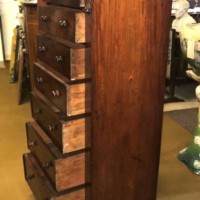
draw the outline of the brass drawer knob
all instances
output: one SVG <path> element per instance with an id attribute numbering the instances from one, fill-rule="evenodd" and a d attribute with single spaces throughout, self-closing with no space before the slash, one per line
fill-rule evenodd
<path id="1" fill-rule="evenodd" d="M 84 12 L 87 13 L 91 13 L 92 11 L 92 0 L 87 0 L 85 7 L 83 9 Z"/>
<path id="2" fill-rule="evenodd" d="M 45 52 L 46 50 L 47 49 L 43 46 L 39 46 L 38 49 L 40 52 Z"/>
<path id="3" fill-rule="evenodd" d="M 37 145 L 37 141 L 29 141 L 28 144 L 29 149 L 31 147 L 33 147 Z"/>
<path id="4" fill-rule="evenodd" d="M 35 178 L 35 175 L 34 174 L 26 176 L 26 180 L 31 180 Z"/>
<path id="5" fill-rule="evenodd" d="M 59 62 L 63 61 L 63 57 L 61 56 L 56 56 L 55 58 L 57 62 Z"/>
<path id="6" fill-rule="evenodd" d="M 43 78 L 41 77 L 36 77 L 36 79 L 38 83 L 42 83 L 43 82 Z"/>
<path id="7" fill-rule="evenodd" d="M 65 27 L 63 28 L 67 27 L 67 21 L 63 20 L 60 20 L 59 22 L 61 27 Z"/>
<path id="8" fill-rule="evenodd" d="M 47 16 L 41 16 L 41 21 L 43 22 L 47 22 L 49 19 L 49 17 Z"/>
<path id="9" fill-rule="evenodd" d="M 60 95 L 60 94 L 59 90 L 54 90 L 53 89 L 52 94 L 54 97 L 59 97 Z"/>
<path id="10" fill-rule="evenodd" d="M 34 108 L 33 111 L 34 114 L 38 114 L 41 113 L 41 109 L 37 108 Z"/>
<path id="11" fill-rule="evenodd" d="M 52 131 L 56 130 L 57 126 L 55 125 L 49 125 L 48 127 L 50 131 Z"/>
<path id="12" fill-rule="evenodd" d="M 42 163 L 43 168 L 49 169 L 52 165 L 52 164 L 51 160 L 50 162 L 44 163 Z"/>

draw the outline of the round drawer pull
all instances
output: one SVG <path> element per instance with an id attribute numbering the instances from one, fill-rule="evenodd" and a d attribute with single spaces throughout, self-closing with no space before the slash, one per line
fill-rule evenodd
<path id="1" fill-rule="evenodd" d="M 48 127 L 50 131 L 52 131 L 56 130 L 56 125 L 49 125 Z"/>
<path id="2" fill-rule="evenodd" d="M 41 77 L 36 77 L 36 79 L 38 83 L 42 83 L 43 82 L 43 78 Z"/>
<path id="3" fill-rule="evenodd" d="M 46 50 L 47 49 L 43 46 L 39 46 L 38 48 L 40 52 L 45 52 Z"/>
<path id="4" fill-rule="evenodd" d="M 43 163 L 42 166 L 47 169 L 51 167 L 52 166 L 52 162 L 46 162 L 48 163 Z"/>
<path id="5" fill-rule="evenodd" d="M 55 58 L 57 62 L 59 62 L 63 61 L 63 57 L 61 56 L 56 56 Z"/>
<path id="6" fill-rule="evenodd" d="M 60 20 L 59 22 L 61 27 L 67 27 L 67 21 L 64 20 Z"/>
<path id="7" fill-rule="evenodd" d="M 38 114 L 42 112 L 41 111 L 39 108 L 34 108 L 33 111 L 34 114 Z"/>
<path id="8" fill-rule="evenodd" d="M 35 178 L 35 175 L 33 174 L 26 177 L 27 180 L 31 180 Z"/>
<path id="9" fill-rule="evenodd" d="M 54 97 L 59 97 L 60 95 L 60 94 L 59 90 L 53 90 L 52 93 Z"/>
<path id="10" fill-rule="evenodd" d="M 47 22 L 49 19 L 49 17 L 47 16 L 41 16 L 41 21 L 43 22 Z"/>
<path id="11" fill-rule="evenodd" d="M 28 147 L 33 147 L 37 145 L 37 141 L 29 141 L 28 143 Z"/>

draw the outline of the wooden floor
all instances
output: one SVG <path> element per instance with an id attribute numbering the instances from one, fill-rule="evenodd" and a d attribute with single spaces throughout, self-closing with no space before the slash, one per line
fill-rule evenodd
<path id="1" fill-rule="evenodd" d="M 0 175 L 1 179 L 0 184 L 0 200 L 34 200 L 34 198 L 24 179 L 22 160 L 22 154 L 28 151 L 26 145 L 25 122 L 32 120 L 30 112 L 30 107 L 29 102 L 17 106 L 17 100 L 18 96 L 16 83 L 9 83 L 8 69 L 0 69 L 0 112 L 1 110 L 0 119 Z M 196 176 L 190 173 L 183 164 L 179 162 L 176 158 L 177 153 L 188 144 L 191 139 L 191 134 L 177 124 L 171 119 L 164 115 L 163 132 L 161 156 L 157 200 L 196 200 L 200 199 L 200 176 Z"/>

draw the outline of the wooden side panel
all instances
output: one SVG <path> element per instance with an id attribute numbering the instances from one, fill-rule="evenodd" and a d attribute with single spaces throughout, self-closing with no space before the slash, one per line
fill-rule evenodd
<path id="1" fill-rule="evenodd" d="M 46 5 L 46 1 L 45 3 L 44 0 L 38 0 L 37 2 L 38 6 L 42 5 Z"/>
<path id="2" fill-rule="evenodd" d="M 35 196 L 38 200 L 50 199 L 59 200 L 86 200 L 86 196 L 88 192 L 89 194 L 89 188 L 84 188 L 70 192 L 66 193 L 67 194 L 57 192 L 53 189 L 51 184 L 47 178 L 43 173 L 41 169 L 38 164 L 34 158 L 31 154 L 24 154 L 23 157 L 25 173 L 25 177 L 31 189 Z"/>
<path id="3" fill-rule="evenodd" d="M 87 15 L 84 13 L 77 13 L 75 17 L 75 24 L 76 28 L 74 29 L 76 29 L 75 36 L 75 42 L 78 43 L 83 43 L 89 40 L 86 39 L 86 19 Z"/>
<path id="4" fill-rule="evenodd" d="M 63 124 L 63 153 L 69 153 L 78 150 L 86 148 L 89 148 L 91 144 L 91 121 L 90 117 L 85 117 L 87 118 L 75 120 L 69 121 Z"/>
<path id="5" fill-rule="evenodd" d="M 90 154 L 88 153 L 81 153 L 64 159 L 60 159 L 55 161 L 56 172 L 55 177 L 56 175 L 56 187 L 57 191 L 61 191 L 66 189 L 81 185 L 84 185 L 85 183 L 89 183 L 90 179 L 90 176 L 86 177 L 86 169 L 89 170 L 89 169 L 85 166 L 89 164 L 90 156 Z"/>
<path id="6" fill-rule="evenodd" d="M 67 91 L 67 110 L 68 116 L 81 114 L 84 113 L 89 113 L 91 110 L 91 83 L 82 83 L 84 84 L 80 84 L 72 85 L 68 86 Z"/>
<path id="7" fill-rule="evenodd" d="M 32 90 L 34 91 L 33 76 L 33 64 L 36 60 L 36 34 L 38 30 L 37 11 L 37 6 L 36 4 L 32 5 L 28 4 L 23 4 L 24 6 L 24 11 L 25 27 L 26 43 L 27 43 L 26 47 L 28 51 L 28 55 L 29 65 L 28 67 L 30 80 Z"/>
<path id="8" fill-rule="evenodd" d="M 168 41 L 170 22 L 171 1 L 147 0 L 136 1 L 130 0 L 119 1 L 111 0 L 95 0 L 93 7 L 93 33 L 92 44 L 93 74 L 92 78 L 93 82 L 92 123 L 92 198 L 94 200 L 155 200 L 159 159 L 163 106 L 165 74 L 165 69 L 167 62 Z"/>
<path id="9" fill-rule="evenodd" d="M 86 197 L 85 193 L 86 195 L 85 189 L 82 189 L 80 190 L 66 194 L 59 197 L 56 197 L 55 200 L 85 200 L 85 195 Z"/>
<path id="10" fill-rule="evenodd" d="M 87 49 L 71 49 L 71 79 L 74 80 L 79 79 L 90 78 L 91 76 L 91 52 L 90 48 L 85 48 Z"/>

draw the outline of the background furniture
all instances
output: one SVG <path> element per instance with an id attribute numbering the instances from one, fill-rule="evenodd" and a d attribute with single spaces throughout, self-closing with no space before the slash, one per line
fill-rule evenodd
<path id="1" fill-rule="evenodd" d="M 22 2 L 23 11 L 24 15 L 25 32 L 26 44 L 26 50 L 28 54 L 28 75 L 30 79 L 31 88 L 32 90 L 34 89 L 33 78 L 33 64 L 36 60 L 36 34 L 38 31 L 38 26 L 37 7 L 37 3 L 31 3 L 24 1 L 26 2 Z"/>
<path id="2" fill-rule="evenodd" d="M 175 95 L 176 90 L 175 89 L 176 86 L 180 86 L 187 83 L 191 82 L 195 82 L 186 75 L 186 71 L 188 67 L 188 64 L 183 55 L 181 50 L 180 43 L 179 32 L 178 34 L 175 30 L 171 29 L 170 32 L 170 41 L 169 52 L 168 65 L 169 75 L 167 75 L 166 82 L 166 94 L 165 103 L 176 102 L 183 101 L 183 99 L 177 98 Z M 197 23 L 200 21 L 199 16 L 199 10 L 197 11 L 190 9 L 189 14 L 195 19 Z M 174 15 L 172 10 L 171 19 L 171 24 L 174 19 Z M 191 1 L 192 4 L 195 1 Z"/>

